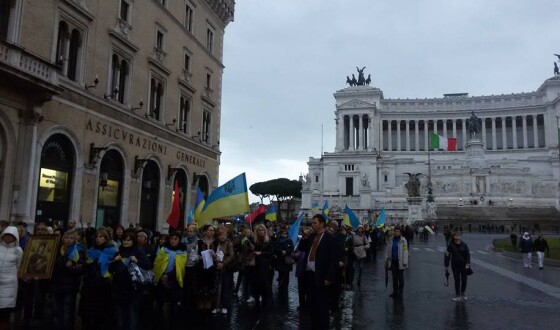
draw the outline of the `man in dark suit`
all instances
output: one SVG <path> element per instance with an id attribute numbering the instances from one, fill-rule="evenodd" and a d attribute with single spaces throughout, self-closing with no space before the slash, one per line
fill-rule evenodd
<path id="1" fill-rule="evenodd" d="M 312 242 L 308 255 L 306 266 L 306 280 L 309 297 L 309 303 L 308 307 L 311 315 L 312 329 L 322 330 L 329 329 L 329 314 L 330 300 L 329 289 L 334 283 L 336 279 L 336 273 L 340 255 L 337 248 L 336 239 L 332 233 L 327 232 L 326 227 L 326 220 L 322 215 L 318 214 L 312 218 L 312 227 L 315 233 L 310 238 Z"/>

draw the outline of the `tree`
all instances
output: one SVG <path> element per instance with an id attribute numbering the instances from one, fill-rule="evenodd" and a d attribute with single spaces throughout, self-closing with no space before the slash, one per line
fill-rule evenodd
<path id="1" fill-rule="evenodd" d="M 275 199 L 277 203 L 277 216 L 278 220 L 281 220 L 281 215 L 280 210 L 283 202 L 287 201 L 289 209 L 291 203 L 294 198 L 301 198 L 301 193 L 302 185 L 300 181 L 296 180 L 290 180 L 286 178 L 279 178 L 263 182 L 256 183 L 250 186 L 250 191 L 261 199 L 261 203 L 265 197 L 271 200 Z"/>

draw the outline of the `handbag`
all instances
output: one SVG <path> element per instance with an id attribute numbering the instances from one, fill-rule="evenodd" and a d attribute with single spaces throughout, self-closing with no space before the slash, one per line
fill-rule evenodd
<path id="1" fill-rule="evenodd" d="M 357 259 L 359 260 L 365 258 L 366 258 L 367 254 L 364 246 L 363 245 L 359 245 L 361 246 L 354 247 L 354 253 Z"/>
<path id="2" fill-rule="evenodd" d="M 471 267 L 469 266 L 470 267 L 466 269 L 466 274 L 468 275 L 472 275 L 474 273 Z"/>
<path id="3" fill-rule="evenodd" d="M 284 255 L 284 260 L 286 265 L 291 265 L 295 264 L 295 260 L 290 255 L 286 255 L 285 257 Z"/>
<path id="4" fill-rule="evenodd" d="M 130 262 L 127 267 L 132 282 L 136 289 L 139 286 L 147 286 L 155 284 L 155 276 L 152 270 L 145 270 L 140 267 L 134 262 Z"/>

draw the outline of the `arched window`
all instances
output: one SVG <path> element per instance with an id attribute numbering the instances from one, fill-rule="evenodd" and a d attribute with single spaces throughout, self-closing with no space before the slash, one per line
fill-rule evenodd
<path id="1" fill-rule="evenodd" d="M 78 58 L 81 46 L 81 33 L 77 29 L 73 29 L 71 35 L 69 50 L 68 65 L 67 76 L 68 78 L 75 81 L 77 78 L 77 67 L 79 63 Z"/>
<path id="2" fill-rule="evenodd" d="M 65 21 L 60 21 L 58 29 L 57 45 L 56 56 L 56 62 L 58 65 L 65 66 L 66 61 L 67 57 L 67 47 L 69 43 L 68 32 L 68 26 Z M 65 71 L 65 69 L 62 70 Z"/>
<path id="3" fill-rule="evenodd" d="M 125 99 L 127 86 L 127 82 L 129 73 L 129 65 L 127 61 L 123 59 L 120 63 L 119 85 L 118 101 L 121 103 L 125 103 Z"/>

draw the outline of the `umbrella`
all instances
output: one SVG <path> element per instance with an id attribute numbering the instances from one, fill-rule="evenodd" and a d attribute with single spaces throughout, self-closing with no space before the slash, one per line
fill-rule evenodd
<path id="1" fill-rule="evenodd" d="M 449 276 L 450 274 L 448 270 L 446 268 L 445 275 L 446 279 L 446 283 L 444 283 L 444 286 L 448 287 L 449 285 Z"/>

